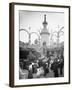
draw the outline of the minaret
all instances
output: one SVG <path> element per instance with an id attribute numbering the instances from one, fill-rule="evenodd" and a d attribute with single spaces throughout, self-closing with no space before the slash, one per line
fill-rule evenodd
<path id="1" fill-rule="evenodd" d="M 48 24 L 46 20 L 46 15 L 44 15 L 44 20 L 42 24 L 43 24 L 43 28 L 40 34 L 41 36 L 41 46 L 43 46 L 43 43 L 46 43 L 47 46 L 49 46 L 49 39 L 50 33 L 48 31 L 47 26 Z"/>

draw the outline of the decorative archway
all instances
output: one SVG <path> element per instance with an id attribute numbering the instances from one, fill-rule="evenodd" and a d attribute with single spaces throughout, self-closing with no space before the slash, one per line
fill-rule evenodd
<path id="1" fill-rule="evenodd" d="M 29 38 L 29 32 L 25 29 L 20 29 L 19 32 L 19 41 L 20 39 L 20 32 L 23 31 L 27 33 Z"/>
<path id="2" fill-rule="evenodd" d="M 59 46 L 59 39 L 61 35 L 60 36 L 61 32 L 63 36 L 64 32 L 61 30 L 65 27 L 64 26 L 60 28 L 58 26 L 59 31 L 57 31 L 53 32 L 51 36 L 51 41 L 54 35 L 55 36 L 57 37 L 57 46 Z"/>
<path id="3" fill-rule="evenodd" d="M 36 34 L 38 36 L 39 40 L 40 43 L 40 35 L 38 33 L 34 32 L 29 32 L 28 30 L 24 29 L 20 29 L 19 32 L 19 37 L 20 35 L 20 31 L 23 31 L 27 32 L 27 33 L 29 37 L 29 45 L 31 42 L 31 36 L 32 34 Z"/>

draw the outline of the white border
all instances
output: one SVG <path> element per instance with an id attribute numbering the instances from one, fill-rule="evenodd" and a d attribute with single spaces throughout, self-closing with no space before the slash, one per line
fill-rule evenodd
<path id="1" fill-rule="evenodd" d="M 69 59 L 68 55 L 68 51 L 69 47 L 68 49 L 69 45 L 68 47 L 69 43 L 68 45 L 69 41 L 68 43 L 69 37 L 69 32 L 68 31 L 69 27 L 68 24 L 69 26 L 68 22 L 69 24 L 68 20 L 68 16 L 69 18 L 68 13 L 68 8 L 61 8 L 49 7 L 45 7 L 39 6 L 41 7 L 37 6 L 26 6 L 22 5 L 24 6 L 20 5 L 15 5 L 14 8 L 14 14 L 15 20 L 14 24 L 15 22 L 14 31 L 14 38 L 15 36 L 14 43 L 14 50 L 15 54 L 14 57 L 15 55 L 14 60 L 14 85 L 29 85 L 33 84 L 31 85 L 36 84 L 45 84 L 50 83 L 48 84 L 53 83 L 63 83 L 61 82 L 65 83 L 63 82 L 68 82 L 68 76 L 69 78 L 68 74 L 69 66 L 69 62 L 68 59 L 69 61 L 68 57 Z M 19 10 L 25 10 L 38 11 L 42 11 L 57 12 L 64 12 L 64 31 L 65 29 L 64 36 L 64 77 L 54 78 L 48 78 L 44 79 L 46 78 L 42 79 L 29 79 L 19 80 Z"/>

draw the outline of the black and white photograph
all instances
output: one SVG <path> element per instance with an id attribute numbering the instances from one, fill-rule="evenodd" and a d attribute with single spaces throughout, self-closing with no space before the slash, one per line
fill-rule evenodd
<path id="1" fill-rule="evenodd" d="M 18 37 L 20 38 L 19 41 L 19 79 L 25 79 L 42 78 L 48 78 L 52 77 L 53 78 L 64 77 L 64 13 L 60 12 L 62 13 L 56 12 L 40 12 L 28 11 L 20 10 L 19 13 L 19 28 L 20 26 L 19 32 L 20 36 Z"/>
<path id="2" fill-rule="evenodd" d="M 20 86 L 31 86 L 48 85 L 65 84 L 69 84 L 70 82 L 70 7 L 68 6 L 53 5 L 35 4 L 11 3 L 10 8 L 10 85 L 11 87 Z"/>

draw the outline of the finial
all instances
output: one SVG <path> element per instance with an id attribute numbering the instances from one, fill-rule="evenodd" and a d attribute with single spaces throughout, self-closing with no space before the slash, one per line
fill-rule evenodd
<path id="1" fill-rule="evenodd" d="M 46 13 L 44 16 L 44 22 L 46 22 Z"/>

